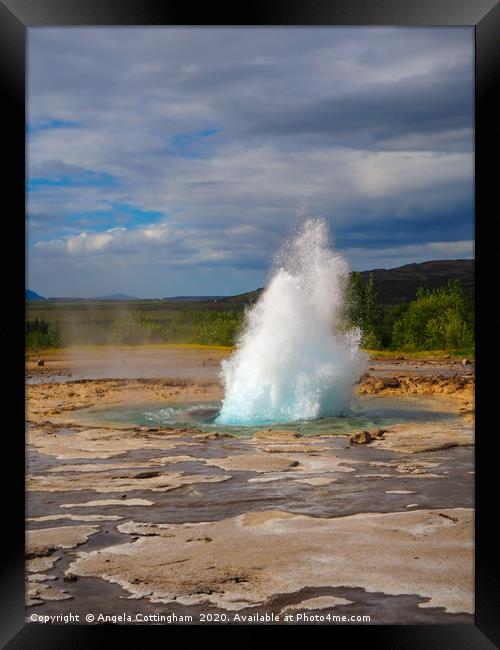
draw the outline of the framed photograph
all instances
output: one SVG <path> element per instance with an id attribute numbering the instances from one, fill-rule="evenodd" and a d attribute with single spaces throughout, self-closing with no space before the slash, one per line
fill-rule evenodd
<path id="1" fill-rule="evenodd" d="M 12 330 L 13 367 L 20 371 L 12 405 L 19 414 L 9 439 L 10 478 L 3 490 L 18 502 L 2 573 L 2 642 L 7 648 L 88 646 L 103 634 L 200 630 L 208 628 L 325 627 L 385 648 L 491 648 L 500 641 L 495 539 L 490 523 L 495 454 L 480 404 L 494 401 L 492 387 L 481 380 L 489 319 L 479 314 L 490 304 L 491 270 L 477 248 L 496 181 L 488 156 L 499 142 L 493 91 L 499 62 L 497 3 L 364 3 L 273 6 L 241 16 L 214 11 L 205 16 L 154 3 L 28 2 L 1 0 L 2 75 L 12 156 L 5 188 L 10 195 L 14 238 L 26 253 L 15 276 L 23 279 L 14 299 L 22 319 Z"/>

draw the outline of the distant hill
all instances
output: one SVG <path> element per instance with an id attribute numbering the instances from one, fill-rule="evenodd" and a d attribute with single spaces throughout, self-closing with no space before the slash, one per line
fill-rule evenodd
<path id="1" fill-rule="evenodd" d="M 256 302 L 260 296 L 264 289 L 265 288 L 260 288 L 246 293 L 240 294 L 226 298 L 224 299 L 232 303 L 245 304 L 252 304 Z"/>
<path id="2" fill-rule="evenodd" d="M 131 296 L 124 294 L 117 293 L 115 294 L 95 297 L 90 299 L 93 300 L 116 301 L 124 301 L 139 300 L 139 297 Z"/>
<path id="3" fill-rule="evenodd" d="M 42 296 L 31 290 L 25 290 L 25 300 L 28 301 L 43 301 L 47 300 L 46 298 Z"/>
<path id="4" fill-rule="evenodd" d="M 372 273 L 379 301 L 382 305 L 395 305 L 413 300 L 419 287 L 429 289 L 444 285 L 450 280 L 458 280 L 464 290 L 474 289 L 474 269 L 475 261 L 471 258 L 461 260 L 440 260 L 409 264 L 391 269 L 376 269 L 361 272 L 362 279 L 366 282 Z M 230 297 L 224 298 L 223 301 L 229 304 L 251 304 L 257 300 L 263 289 L 258 289 L 251 292 Z"/>
<path id="5" fill-rule="evenodd" d="M 165 297 L 160 299 L 166 301 L 185 302 L 190 302 L 188 301 L 198 302 L 220 300 L 224 300 L 227 296 L 207 296 L 183 296 Z"/>
<path id="6" fill-rule="evenodd" d="M 474 289 L 474 270 L 475 262 L 472 258 L 462 260 L 440 260 L 409 264 L 391 269 L 377 269 L 361 272 L 364 282 L 372 274 L 380 303 L 387 305 L 393 305 L 413 300 L 419 287 L 429 289 L 444 285 L 450 280 L 458 280 L 464 290 Z"/>
<path id="7" fill-rule="evenodd" d="M 98 296 L 89 298 L 73 297 L 49 297 L 48 301 L 55 302 L 61 302 L 90 301 L 134 301 L 141 300 L 137 297 L 119 293 L 103 296 Z"/>
<path id="8" fill-rule="evenodd" d="M 444 285 L 450 280 L 458 280 L 464 290 L 474 290 L 474 260 L 466 259 L 458 260 L 440 260 L 409 264 L 391 269 L 377 269 L 360 272 L 365 282 L 372 273 L 380 304 L 388 306 L 408 302 L 414 299 L 419 286 L 429 289 Z M 255 303 L 263 291 L 263 287 L 249 292 L 232 296 L 180 296 L 144 301 L 153 304 L 162 305 L 168 309 L 194 309 L 237 310 L 244 306 Z M 122 294 L 110 295 L 84 299 L 80 298 L 48 298 L 50 302 L 116 301 L 139 301 L 139 298 Z M 34 292 L 26 290 L 26 300 L 32 301 L 45 299 Z"/>

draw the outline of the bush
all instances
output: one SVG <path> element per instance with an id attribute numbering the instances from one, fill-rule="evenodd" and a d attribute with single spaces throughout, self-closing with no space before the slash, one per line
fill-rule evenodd
<path id="1" fill-rule="evenodd" d="M 117 319 L 113 324 L 110 337 L 112 343 L 130 345 L 153 342 L 157 342 L 155 336 L 159 331 L 159 326 L 149 314 L 139 311 L 133 311 Z"/>
<path id="2" fill-rule="evenodd" d="M 173 342 L 228 346 L 234 345 L 239 331 L 243 322 L 243 312 L 223 311 L 219 312 L 207 311 L 184 311 L 178 313 L 170 322 L 164 334 L 165 339 Z"/>
<path id="3" fill-rule="evenodd" d="M 110 339 L 110 343 L 130 345 L 148 343 L 190 343 L 210 345 L 233 346 L 242 322 L 242 312 L 219 311 L 221 312 L 185 310 L 177 312 L 170 312 L 169 317 L 166 321 L 158 322 L 152 315 L 139 311 L 131 312 L 124 315 L 113 323 Z"/>
<path id="4" fill-rule="evenodd" d="M 471 349 L 474 344 L 474 330 L 473 313 L 468 305 L 458 282 L 450 282 L 447 286 L 429 290 L 419 289 L 416 299 L 408 307 L 403 316 L 394 323 L 392 346 L 404 350 L 436 350 Z"/>
<path id="5" fill-rule="evenodd" d="M 362 339 L 362 347 L 369 349 L 380 348 L 382 335 L 381 326 L 381 311 L 372 274 L 364 284 L 360 272 L 354 272 L 349 275 L 345 289 L 344 298 L 344 312 L 341 321 L 340 330 L 357 328 L 361 331 Z"/>
<path id="6" fill-rule="evenodd" d="M 25 328 L 26 345 L 27 349 L 37 349 L 58 347 L 60 344 L 60 327 L 56 324 L 50 324 L 47 320 L 35 318 L 36 319 L 26 321 Z"/>

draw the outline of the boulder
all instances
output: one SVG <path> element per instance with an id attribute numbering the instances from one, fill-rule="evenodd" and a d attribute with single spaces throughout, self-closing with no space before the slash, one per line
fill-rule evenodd
<path id="1" fill-rule="evenodd" d="M 467 365 L 470 365 L 471 363 L 471 361 L 469 359 L 465 358 L 464 359 L 463 358 L 461 362 L 463 366 Z"/>
<path id="2" fill-rule="evenodd" d="M 37 366 L 41 367 L 45 365 L 45 363 L 43 359 L 39 359 L 37 362 Z"/>
<path id="3" fill-rule="evenodd" d="M 370 443 L 373 439 L 369 431 L 363 431 L 357 433 L 350 437 L 350 443 L 353 444 L 366 444 Z"/>

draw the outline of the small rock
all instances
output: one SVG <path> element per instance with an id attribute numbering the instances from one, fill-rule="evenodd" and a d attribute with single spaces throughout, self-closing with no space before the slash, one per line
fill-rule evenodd
<path id="1" fill-rule="evenodd" d="M 297 461 L 292 461 L 289 465 L 289 467 L 295 467 L 299 466 L 299 462 Z"/>
<path id="2" fill-rule="evenodd" d="M 233 436 L 229 434 L 223 433 L 216 432 L 212 433 L 209 433 L 203 436 L 202 442 L 205 442 L 206 440 L 210 440 L 228 438 L 232 438 Z"/>
<path id="3" fill-rule="evenodd" d="M 400 463 L 395 466 L 396 473 L 400 473 L 417 475 L 422 474 L 426 474 L 427 470 L 420 466 L 416 463 Z"/>
<path id="4" fill-rule="evenodd" d="M 75 582 L 78 580 L 78 576 L 74 574 L 70 573 L 66 573 L 64 576 L 63 580 L 66 582 Z"/>
<path id="5" fill-rule="evenodd" d="M 357 433 L 350 437 L 350 443 L 353 444 L 367 444 L 371 442 L 373 438 L 372 438 L 371 434 L 367 431 L 363 431 Z"/>
<path id="6" fill-rule="evenodd" d="M 471 363 L 471 361 L 469 359 L 465 358 L 463 358 L 461 362 L 463 366 L 468 365 L 472 364 Z"/>
<path id="7" fill-rule="evenodd" d="M 383 380 L 382 378 L 383 386 L 386 387 L 392 388 L 396 388 L 400 387 L 401 381 L 397 378 L 384 378 Z"/>
<path id="8" fill-rule="evenodd" d="M 134 478 L 138 479 L 142 479 L 155 478 L 159 476 L 160 476 L 160 472 L 156 471 L 144 471 L 138 473 L 134 475 Z"/>
<path id="9" fill-rule="evenodd" d="M 45 365 L 45 363 L 43 359 L 39 359 L 37 362 L 37 366 L 41 367 Z"/>

